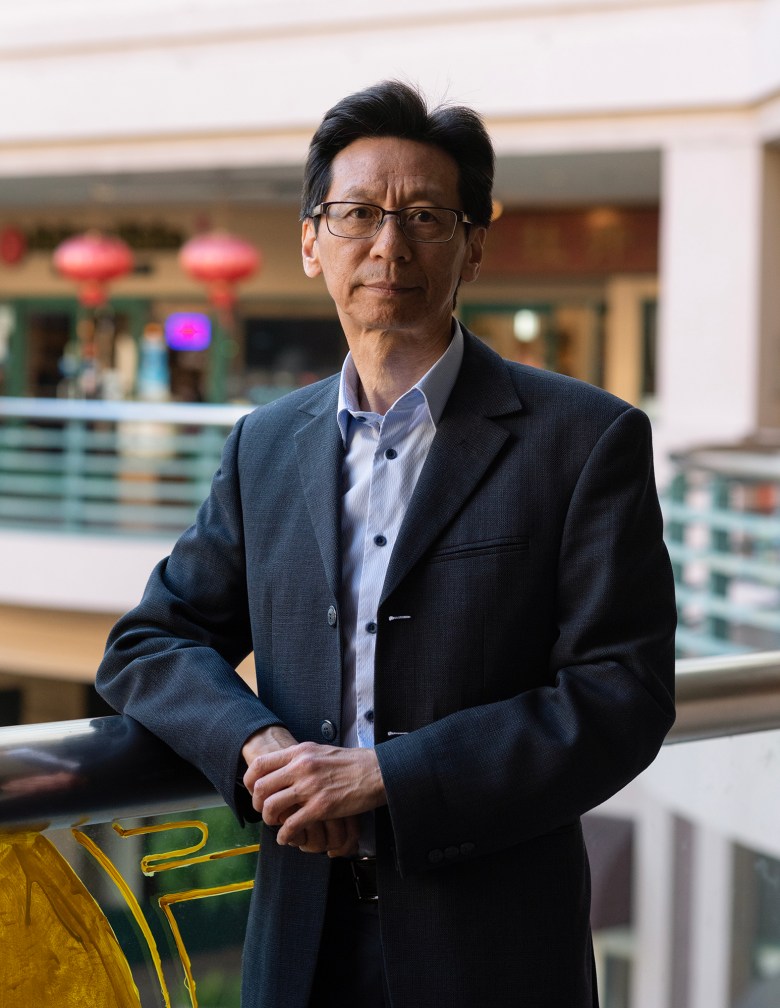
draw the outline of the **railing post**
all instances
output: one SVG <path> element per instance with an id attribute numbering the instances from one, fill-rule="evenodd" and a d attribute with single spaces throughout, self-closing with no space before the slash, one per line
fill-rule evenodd
<path id="1" fill-rule="evenodd" d="M 710 499 L 712 513 L 717 514 L 728 511 L 730 505 L 731 481 L 715 474 L 711 481 Z M 708 574 L 709 593 L 716 600 L 727 599 L 731 580 L 731 576 L 711 569 Z M 729 641 L 731 625 L 728 619 L 716 614 L 708 614 L 707 619 L 708 632 L 711 636 L 719 640 Z M 716 526 L 710 529 L 710 543 L 713 554 L 723 555 L 730 553 L 730 534 L 728 530 Z"/>
<path id="2" fill-rule="evenodd" d="M 200 429 L 198 440 L 199 452 L 194 467 L 195 484 L 198 489 L 200 499 L 204 500 L 209 494 L 212 479 L 220 461 L 222 447 L 226 436 L 224 429 L 211 425 L 207 426 L 203 425 Z"/>
<path id="3" fill-rule="evenodd" d="M 83 485 L 86 467 L 86 420 L 72 419 L 65 423 L 63 431 L 63 480 L 62 523 L 65 528 L 75 530 L 83 527 Z"/>
<path id="4" fill-rule="evenodd" d="M 682 469 L 671 478 L 668 495 L 673 507 L 685 505 L 688 489 L 687 471 Z M 685 523 L 679 520 L 672 520 L 667 523 L 666 530 L 666 539 L 671 543 L 682 546 L 685 540 Z M 671 561 L 675 584 L 683 584 L 685 564 L 681 559 Z"/>

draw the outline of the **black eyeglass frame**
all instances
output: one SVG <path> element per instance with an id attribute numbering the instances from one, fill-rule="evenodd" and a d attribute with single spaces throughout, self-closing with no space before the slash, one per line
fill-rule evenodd
<path id="1" fill-rule="evenodd" d="M 397 216 L 400 229 L 406 238 L 411 241 L 428 244 L 443 244 L 452 240 L 458 224 L 475 225 L 474 221 L 463 211 L 447 207 L 436 206 L 414 205 L 393 210 L 388 210 L 378 205 L 362 201 L 333 200 L 318 204 L 308 216 L 312 218 L 324 217 L 328 231 L 335 237 L 344 238 L 348 240 L 365 240 L 375 237 L 381 228 L 387 216 L 392 215 Z M 369 207 L 381 211 L 381 216 L 375 230 L 369 235 L 360 236 L 340 235 L 332 231 L 327 211 L 330 206 L 338 204 Z M 401 215 L 410 210 L 445 210 L 455 215 L 456 219 L 452 232 L 447 239 L 423 239 L 410 236 L 406 232 Z"/>

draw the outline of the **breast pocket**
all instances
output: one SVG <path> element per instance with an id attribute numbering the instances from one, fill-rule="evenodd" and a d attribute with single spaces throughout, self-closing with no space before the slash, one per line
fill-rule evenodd
<path id="1" fill-rule="evenodd" d="M 506 536 L 502 537 L 494 537 L 466 542 L 443 544 L 429 557 L 430 563 L 438 563 L 452 560 L 476 557 L 506 554 L 527 551 L 529 547 L 529 538 L 525 536 Z"/>

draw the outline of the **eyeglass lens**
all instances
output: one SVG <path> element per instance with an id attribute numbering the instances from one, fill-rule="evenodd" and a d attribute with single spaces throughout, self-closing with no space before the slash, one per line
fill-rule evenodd
<path id="1" fill-rule="evenodd" d="M 452 239 L 458 220 L 458 214 L 451 209 L 431 207 L 409 207 L 399 211 L 386 211 L 398 218 L 403 233 L 411 240 L 426 242 L 444 242 Z M 359 204 L 344 202 L 336 202 L 329 205 L 326 211 L 327 228 L 336 236 L 351 238 L 370 238 L 378 232 L 386 212 L 379 207 L 368 204 Z"/>

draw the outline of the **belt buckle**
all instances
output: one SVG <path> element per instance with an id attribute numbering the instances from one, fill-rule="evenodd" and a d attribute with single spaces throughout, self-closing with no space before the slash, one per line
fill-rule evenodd
<path id="1" fill-rule="evenodd" d="M 358 900 L 362 903 L 371 903 L 379 901 L 376 882 L 376 858 L 372 856 L 365 856 L 349 860 Z"/>

